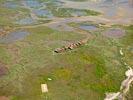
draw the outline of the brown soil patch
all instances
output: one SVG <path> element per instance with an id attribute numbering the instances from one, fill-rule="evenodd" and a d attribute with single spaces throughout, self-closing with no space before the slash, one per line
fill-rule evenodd
<path id="1" fill-rule="evenodd" d="M 6 75 L 8 73 L 8 69 L 7 68 L 4 64 L 0 62 L 0 76 Z M 1 99 L 0 98 L 0 100 L 1 100 Z"/>
<path id="2" fill-rule="evenodd" d="M 14 30 L 14 28 L 7 26 L 5 27 L 0 27 L 0 37 L 2 37 L 6 35 Z"/>
<path id="3" fill-rule="evenodd" d="M 9 98 L 4 96 L 0 96 L 0 100 L 9 100 Z"/>

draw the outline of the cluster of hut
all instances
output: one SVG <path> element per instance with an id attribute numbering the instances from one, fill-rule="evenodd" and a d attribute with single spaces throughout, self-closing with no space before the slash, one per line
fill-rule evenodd
<path id="1" fill-rule="evenodd" d="M 61 53 L 67 50 L 72 50 L 86 43 L 87 42 L 81 41 L 77 41 L 79 42 L 68 44 L 70 45 L 64 46 L 65 47 L 55 49 L 54 52 L 59 53 Z"/>
<path id="2" fill-rule="evenodd" d="M 0 36 L 4 36 L 11 32 L 12 30 L 13 32 L 13 28 L 9 26 L 4 27 L 0 28 Z"/>

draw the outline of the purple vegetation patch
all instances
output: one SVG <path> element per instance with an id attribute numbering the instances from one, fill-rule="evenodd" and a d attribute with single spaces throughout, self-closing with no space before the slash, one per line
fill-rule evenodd
<path id="1" fill-rule="evenodd" d="M 125 35 L 125 31 L 121 29 L 110 29 L 106 31 L 102 34 L 105 36 L 112 38 L 120 38 L 124 36 Z"/>

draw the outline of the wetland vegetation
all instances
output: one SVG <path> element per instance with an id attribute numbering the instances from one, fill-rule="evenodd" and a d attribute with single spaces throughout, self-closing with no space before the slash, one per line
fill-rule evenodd
<path id="1" fill-rule="evenodd" d="M 125 73 L 129 68 L 133 69 L 133 26 L 131 23 L 130 15 L 125 20 L 122 16 L 119 20 L 112 18 L 108 18 L 101 12 L 96 10 L 88 9 L 80 9 L 68 7 L 64 6 L 66 2 L 64 1 L 82 3 L 87 2 L 92 3 L 91 1 L 85 0 L 20 0 L 22 1 L 14 0 L 0 0 L 0 100 L 104 100 L 106 96 L 106 93 L 115 93 L 119 91 L 121 84 L 125 78 Z M 79 41 L 85 41 L 85 43 L 77 48 L 73 48 L 60 53 L 55 53 L 54 50 L 58 48 L 73 44 Z M 133 95 L 132 93 L 133 89 L 133 85 L 129 90 L 123 97 L 127 100 L 133 100 Z M 48 93 L 42 93 L 41 88 L 41 84 L 47 84 L 48 88 Z M 93 5 L 97 5 L 102 2 L 102 0 L 95 4 Z M 114 99 L 105 99 L 108 100 L 116 100 Z"/>

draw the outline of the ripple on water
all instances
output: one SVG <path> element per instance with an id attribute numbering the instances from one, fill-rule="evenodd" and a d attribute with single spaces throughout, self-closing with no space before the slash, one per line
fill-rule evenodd
<path id="1" fill-rule="evenodd" d="M 26 36 L 30 34 L 29 32 L 20 30 L 19 31 L 15 31 L 8 34 L 2 37 L 0 37 L 0 43 L 10 43 L 15 42 L 15 41 L 24 39 Z"/>

